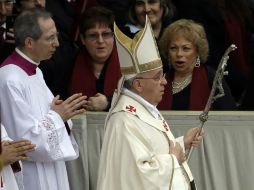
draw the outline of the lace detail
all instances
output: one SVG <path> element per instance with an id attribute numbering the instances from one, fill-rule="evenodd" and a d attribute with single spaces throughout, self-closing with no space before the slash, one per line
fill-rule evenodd
<path id="1" fill-rule="evenodd" d="M 56 128 L 52 119 L 48 117 L 45 117 L 42 121 L 41 123 L 43 127 L 44 128 L 46 129 L 48 133 L 47 136 L 47 142 L 49 146 L 50 150 L 50 156 L 51 154 L 54 159 L 62 158 L 63 156 L 63 154 L 60 148 L 59 142 L 59 138 L 57 132 L 56 133 Z"/>

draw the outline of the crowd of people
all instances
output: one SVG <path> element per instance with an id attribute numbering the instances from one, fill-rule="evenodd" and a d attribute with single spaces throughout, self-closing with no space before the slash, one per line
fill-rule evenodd
<path id="1" fill-rule="evenodd" d="M 103 162 L 108 163 L 100 165 L 98 189 L 127 189 L 134 185 L 140 189 L 170 188 L 177 189 L 196 189 L 194 180 L 186 161 L 186 153 L 192 145 L 198 145 L 202 139 L 203 132 L 196 128 L 190 129 L 185 136 L 175 139 L 163 117 L 158 110 L 203 110 L 210 94 L 216 69 L 224 52 L 230 44 L 235 44 L 238 49 L 230 55 L 228 66 L 229 74 L 222 81 L 225 96 L 215 101 L 211 110 L 254 110 L 253 91 L 251 87 L 254 77 L 254 50 L 253 3 L 249 0 L 197 0 L 193 1 L 139 0 L 120 1 L 114 0 L 0 0 L 0 116 L 2 136 L 1 173 L 1 188 L 16 190 L 20 189 L 31 190 L 68 190 L 69 186 L 65 164 L 65 160 L 72 160 L 78 158 L 78 147 L 71 133 L 72 123 L 70 118 L 86 111 L 109 111 L 106 123 L 106 133 L 102 151 Z M 131 170 L 132 176 L 128 177 L 121 171 L 126 160 L 126 167 Z M 170 179 L 166 184 L 160 177 Z M 113 175 L 115 180 L 111 180 Z"/>
<path id="2" fill-rule="evenodd" d="M 144 27 L 145 19 L 145 15 L 149 16 L 155 37 L 158 44 L 165 30 L 173 22 L 180 19 L 190 19 L 200 24 L 204 27 L 204 31 L 208 45 L 205 63 L 206 70 L 209 80 L 209 91 L 214 73 L 224 52 L 230 44 L 235 44 L 238 49 L 230 55 L 228 66 L 229 75 L 225 77 L 224 86 L 228 94 L 233 97 L 235 106 L 218 103 L 222 106 L 214 106 L 213 109 L 218 110 L 250 110 L 254 109 L 251 94 L 253 94 L 251 86 L 253 78 L 253 41 L 253 26 L 252 22 L 253 12 L 253 5 L 251 1 L 227 0 L 219 0 L 215 1 L 203 0 L 196 2 L 174 1 L 156 0 L 152 1 L 146 0 L 132 0 L 123 2 L 115 0 L 108 1 L 106 0 L 88 1 L 84 0 L 76 1 L 63 1 L 39 0 L 35 1 L 25 0 L 1 0 L 0 19 L 1 26 L 0 35 L 0 44 L 1 53 L 0 60 L 1 64 L 11 53 L 15 49 L 13 34 L 13 29 L 6 28 L 10 17 L 32 7 L 43 7 L 51 13 L 56 25 L 58 32 L 58 38 L 60 45 L 52 57 L 47 60 L 43 60 L 39 66 L 43 73 L 45 82 L 54 95 L 59 95 L 63 100 L 75 92 L 81 92 L 88 97 L 88 105 L 85 107 L 90 111 L 108 111 L 110 106 L 111 99 L 118 80 L 121 76 L 112 28 L 114 21 L 118 24 L 119 27 L 128 37 L 133 38 L 136 33 Z M 167 46 L 159 47 L 163 64 L 163 68 L 164 72 L 171 76 L 175 65 L 165 52 Z M 92 40 L 86 33 L 94 28 L 94 33 L 104 33 L 102 38 Z M 187 78 L 183 76 L 176 81 L 184 83 Z M 183 93 L 180 92 L 175 94 L 172 99 L 176 99 Z M 175 109 L 169 103 L 164 109 Z M 192 106 L 180 105 L 179 109 L 188 107 L 192 110 Z M 164 96 L 163 100 L 168 101 L 168 92 Z M 106 37 L 104 30 L 110 31 Z M 163 41 L 168 37 L 164 35 Z M 3 33 L 4 29 L 9 30 Z M 195 44 L 195 46 L 200 46 L 200 44 Z M 91 81 L 89 83 L 85 82 L 87 80 Z M 191 85 L 186 85 L 187 89 Z M 103 16 L 108 19 L 102 19 Z M 239 29 L 237 32 L 235 28 Z"/>

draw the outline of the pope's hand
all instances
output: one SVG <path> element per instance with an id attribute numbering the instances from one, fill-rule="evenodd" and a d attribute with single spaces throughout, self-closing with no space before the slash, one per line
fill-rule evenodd
<path id="1" fill-rule="evenodd" d="M 186 159 L 185 153 L 184 153 L 183 149 L 178 142 L 174 143 L 174 142 L 170 140 L 170 145 L 169 152 L 170 154 L 174 154 L 177 159 L 179 164 L 181 165 Z"/>
<path id="2" fill-rule="evenodd" d="M 191 146 L 197 147 L 201 142 L 203 138 L 204 132 L 203 127 L 202 129 L 198 127 L 194 128 L 189 129 L 187 133 L 185 134 L 184 138 L 185 150 L 190 149 Z"/>

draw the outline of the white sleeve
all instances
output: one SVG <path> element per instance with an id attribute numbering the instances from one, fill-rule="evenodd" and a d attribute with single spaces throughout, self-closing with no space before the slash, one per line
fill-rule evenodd
<path id="1" fill-rule="evenodd" d="M 7 133 L 3 125 L 1 123 L 1 141 L 5 140 L 9 140 L 11 141 L 13 140 L 9 138 Z"/>
<path id="2" fill-rule="evenodd" d="M 16 140 L 21 139 L 27 139 L 31 141 L 36 145 L 36 150 L 27 154 L 32 161 L 49 162 L 47 161 L 66 160 L 74 159 L 78 156 L 73 147 L 71 137 L 67 133 L 64 122 L 58 114 L 50 109 L 50 102 L 45 102 L 45 104 L 41 105 L 38 102 L 38 107 L 34 108 L 29 103 L 30 98 L 25 97 L 28 95 L 23 91 L 28 90 L 20 83 L 7 83 L 1 91 L 1 105 L 4 111 L 2 111 L 2 120 L 10 137 Z M 42 96 L 45 94 L 38 94 L 38 96 Z"/>

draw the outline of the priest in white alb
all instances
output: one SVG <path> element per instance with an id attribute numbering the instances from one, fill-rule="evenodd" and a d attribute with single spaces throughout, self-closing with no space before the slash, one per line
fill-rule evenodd
<path id="1" fill-rule="evenodd" d="M 72 124 L 70 118 L 85 111 L 82 106 L 86 103 L 86 98 L 80 94 L 75 94 L 65 100 L 61 100 L 58 96 L 54 97 L 46 85 L 41 71 L 38 66 L 42 60 L 49 59 L 59 45 L 58 38 L 58 33 L 53 20 L 48 12 L 41 8 L 37 8 L 22 12 L 16 19 L 14 26 L 16 49 L 2 64 L 0 70 L 0 93 L 1 119 L 9 136 L 14 140 L 27 139 L 36 145 L 35 151 L 28 153 L 29 160 L 23 162 L 23 166 L 24 186 L 25 190 L 69 190 L 69 184 L 65 164 L 65 160 L 72 160 L 78 158 L 78 147 L 72 135 L 71 130 Z"/>

